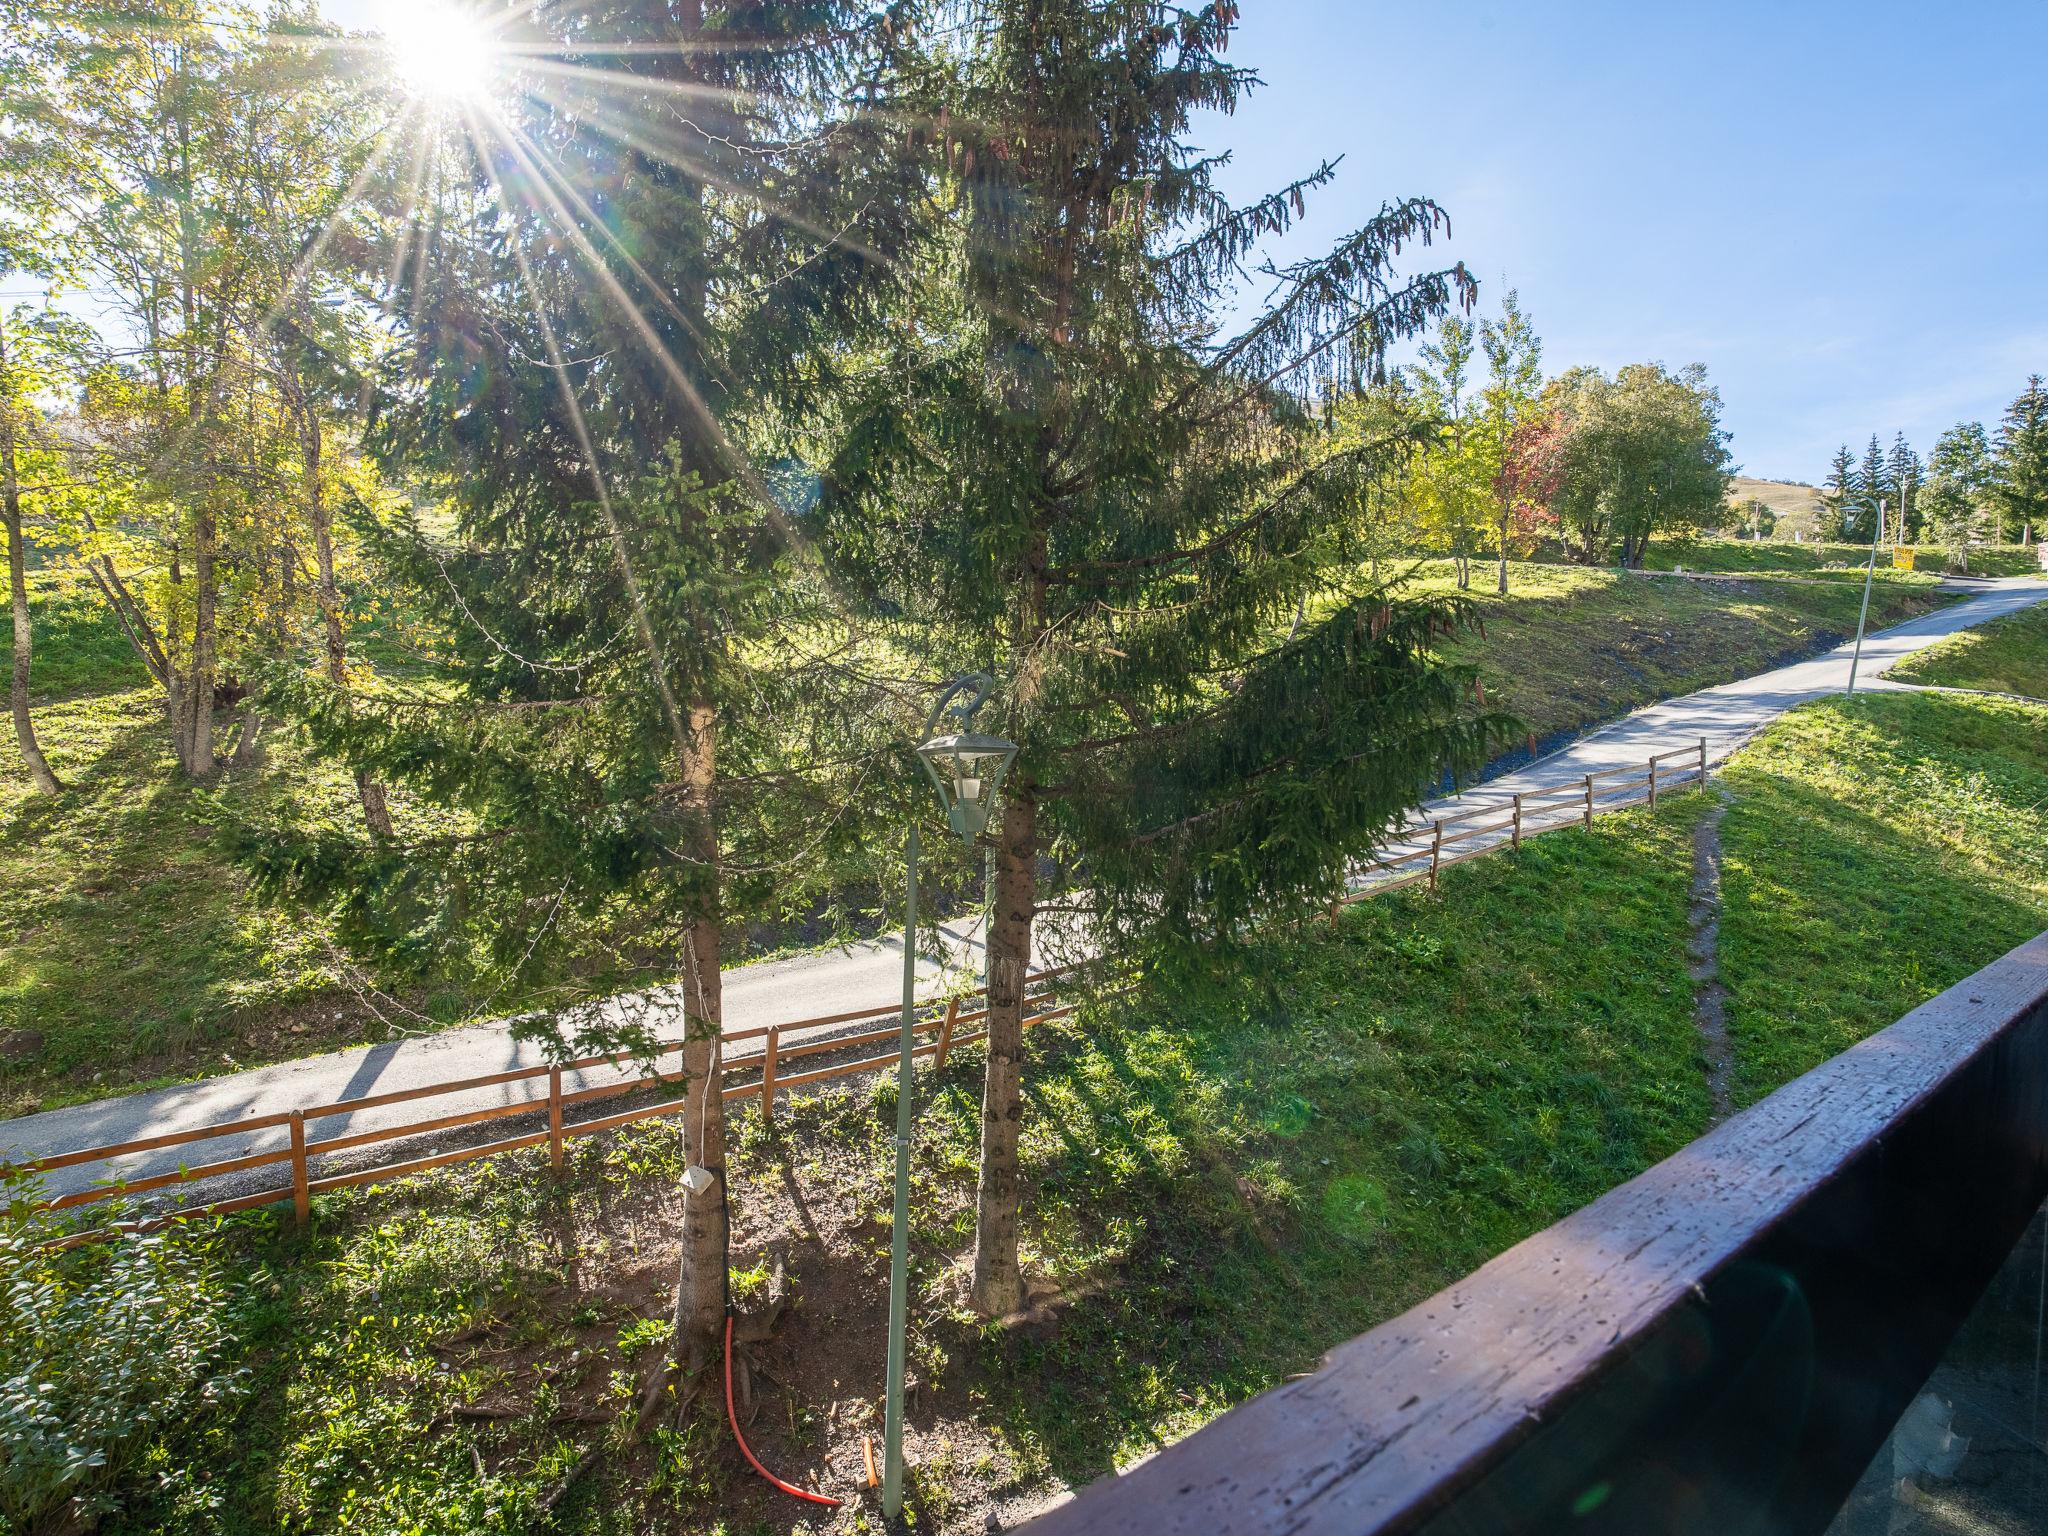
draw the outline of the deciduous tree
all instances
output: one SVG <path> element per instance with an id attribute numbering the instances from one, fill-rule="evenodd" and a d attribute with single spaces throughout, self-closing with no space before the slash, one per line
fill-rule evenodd
<path id="1" fill-rule="evenodd" d="M 1721 516 L 1728 480 L 1727 434 L 1719 427 L 1720 400 L 1697 364 L 1672 374 L 1656 363 L 1625 366 L 1612 380 L 1595 368 L 1576 368 L 1554 382 L 1547 403 L 1562 416 L 1565 433 L 1554 504 L 1566 528 L 1578 536 L 1580 559 L 1595 564 L 1614 548 L 1624 566 L 1640 566 L 1650 538 L 1661 533 L 1687 536 Z"/>
<path id="2" fill-rule="evenodd" d="M 1507 594 L 1510 547 L 1517 543 L 1518 522 L 1524 554 L 1528 552 L 1533 510 L 1546 505 L 1545 496 L 1532 496 L 1527 455 L 1539 445 L 1525 439 L 1518 454 L 1515 445 L 1519 430 L 1535 409 L 1543 384 L 1540 341 L 1512 288 L 1503 297 L 1500 319 L 1482 319 L 1479 330 L 1480 348 L 1487 361 L 1487 379 L 1481 390 L 1474 433 L 1481 441 L 1493 492 L 1494 536 L 1497 549 L 1497 593 Z M 1525 460 L 1511 470 L 1511 456 Z"/>
<path id="3" fill-rule="evenodd" d="M 21 478 L 26 447 L 43 423 L 34 406 L 34 382 L 30 371 L 22 367 L 21 341 L 7 317 L 0 317 L 0 524 L 5 533 L 12 626 L 10 709 L 18 748 L 33 786 L 41 793 L 55 796 L 62 788 L 43 753 L 34 726 L 29 697 L 33 633 L 26 581 L 26 550 Z M 8 263 L 0 259 L 0 277 L 9 273 Z M 52 472 L 45 453 L 44 473 Z"/>
<path id="4" fill-rule="evenodd" d="M 1930 456 L 1928 479 L 1920 498 L 1922 517 L 1947 550 L 1952 567 L 1967 572 L 1970 547 L 1983 541 L 1990 528 L 1989 504 L 1992 481 L 1990 444 L 1981 422 L 1958 423 L 1939 437 Z"/>

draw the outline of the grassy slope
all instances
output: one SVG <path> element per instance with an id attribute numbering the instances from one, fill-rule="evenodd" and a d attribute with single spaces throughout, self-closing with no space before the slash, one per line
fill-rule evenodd
<path id="1" fill-rule="evenodd" d="M 1804 483 L 1776 481 L 1738 475 L 1732 478 L 1727 495 L 1730 504 L 1756 499 L 1770 507 L 1782 518 L 1791 517 L 1810 522 L 1820 509 L 1820 494 L 1817 488 Z"/>
<path id="2" fill-rule="evenodd" d="M 32 696 L 39 737 L 68 793 L 53 803 L 28 789 L 10 731 L 0 741 L 0 1041 L 0 1114 L 92 1097 L 158 1079 L 220 1071 L 360 1039 L 375 1019 L 353 994 L 335 989 L 320 923 L 262 908 L 248 896 L 243 872 L 220 853 L 212 824 L 224 804 L 254 815 L 279 796 L 339 818 L 354 815 L 350 785 L 338 774 L 318 772 L 297 756 L 288 737 L 274 737 L 270 771 L 240 783 L 232 773 L 213 786 L 194 787 L 176 774 L 159 694 L 102 606 L 90 595 L 46 582 L 38 597 Z M 0 667 L 7 665 L 11 648 L 0 642 Z"/>
<path id="3" fill-rule="evenodd" d="M 957 1313 L 958 1256 L 970 1245 L 978 1058 L 956 1058 L 925 1103 L 919 1136 L 911 1446 L 926 1528 L 978 1531 L 987 1502 L 1090 1479 L 1274 1382 L 1683 1143 L 1708 1117 L 1684 961 L 1691 829 L 1706 800 L 1685 795 L 1447 873 L 1440 902 L 1409 893 L 1348 910 L 1338 928 L 1274 938 L 1235 998 L 1183 996 L 1035 1035 L 1025 1146 L 1032 1267 L 1061 1289 L 1038 1323 L 1010 1333 L 982 1329 Z M 157 1489 L 117 1531 L 524 1529 L 538 1493 L 603 1430 L 587 1417 L 626 1400 L 658 1337 L 680 1149 L 663 1127 L 580 1148 L 566 1192 L 552 1196 L 538 1161 L 508 1159 L 324 1201 L 308 1240 L 247 1220 L 251 1398 L 158 1448 Z M 1799 710 L 1730 766 L 1721 947 L 1746 1101 L 1876 1028 L 2048 923 L 2048 708 L 1942 696 L 1882 695 Z M 736 1269 L 742 1295 L 758 1287 L 770 1249 L 786 1252 L 806 1298 L 764 1360 L 775 1372 L 750 1436 L 771 1466 L 844 1485 L 878 1390 L 891 1098 L 880 1083 L 791 1102 L 771 1134 L 747 1108 L 735 1124 Z M 789 1520 L 705 1417 L 608 1462 L 559 1512 L 564 1530 L 785 1529 Z M 453 1421 L 456 1403 L 512 1406 L 506 1420 Z M 872 1529 L 848 1511 L 830 1529 Z"/>
<path id="4" fill-rule="evenodd" d="M 1869 560 L 1869 547 L 1864 544 L 1709 538 L 1679 543 L 1658 542 L 1647 553 L 1645 563 L 1650 569 L 1720 572 L 1767 572 L 1841 575 L 1853 572 L 1859 579 Z M 2015 546 L 1973 547 L 1969 557 L 1971 574 L 1978 576 L 2041 576 L 2038 548 Z M 1916 545 L 1916 569 L 1919 574 L 1940 573 L 1946 570 L 1946 553 L 1940 545 Z M 1888 548 L 1879 550 L 1880 573 L 1890 568 L 1892 556 Z"/>
<path id="5" fill-rule="evenodd" d="M 311 771 L 284 736 L 275 737 L 271 770 L 253 782 L 195 789 L 176 780 L 157 699 L 119 633 L 89 596 L 50 589 L 38 599 L 37 721 L 47 751 L 75 791 L 58 805 L 39 803 L 24 783 L 10 733 L 0 731 L 0 1043 L 0 1115 L 380 1037 L 384 1028 L 355 992 L 336 986 L 320 923 L 260 909 L 247 895 L 241 872 L 215 850 L 209 822 L 221 806 L 259 815 L 267 797 L 287 797 L 336 817 L 353 817 L 349 787 L 338 775 Z M 1716 586 L 1554 566 L 1516 565 L 1510 600 L 1478 595 L 1490 631 L 1458 646 L 1538 734 L 1599 721 L 1654 698 L 1748 674 L 1854 624 L 1853 597 L 1837 590 L 1782 582 Z M 1881 609 L 1888 619 L 1931 603 L 1923 582 L 1886 584 Z M 463 1017 L 469 1001 L 452 993 L 410 1000 L 435 1018 Z"/>
<path id="6" fill-rule="evenodd" d="M 2048 700 L 2048 603 L 2008 616 L 1982 628 L 1958 634 L 1897 664 L 1887 675 L 1899 681 L 2015 694 Z"/>
<path id="7" fill-rule="evenodd" d="M 1796 581 L 1704 582 L 1568 566 L 1511 563 L 1509 597 L 1493 594 L 1485 568 L 1475 571 L 1473 597 L 1485 622 L 1486 634 L 1459 640 L 1447 654 L 1479 665 L 1489 697 L 1517 714 L 1537 737 L 1610 719 L 1652 701 L 1749 676 L 1854 633 L 1862 585 Z M 1946 600 L 1924 575 L 1885 577 L 1873 594 L 1871 622 L 1874 629 L 1922 613 Z M 1448 587 L 1449 574 L 1432 566 L 1424 575 L 1429 586 Z"/>
<path id="8" fill-rule="evenodd" d="M 1684 959 L 1690 803 L 1681 797 L 1653 818 L 1634 812 L 1448 874 L 1442 903 L 1400 896 L 1348 910 L 1339 928 L 1262 949 L 1245 993 L 1108 1014 L 1082 1029 L 1035 1034 L 1025 1145 L 1035 1269 L 1066 1293 L 1054 1330 L 986 1332 L 953 1310 L 951 1257 L 971 1244 L 980 1057 L 963 1052 L 922 1109 L 918 1198 L 921 1283 L 913 1459 L 985 1494 L 1087 1479 L 1263 1388 L 1684 1143 L 1706 1122 Z M 366 1532 L 515 1529 L 538 1491 L 596 1431 L 555 1416 L 618 1401 L 613 1378 L 664 1303 L 666 1231 L 632 1196 L 679 1172 L 672 1134 L 658 1127 L 583 1150 L 565 1207 L 550 1203 L 538 1163 L 509 1161 L 330 1202 L 307 1243 L 263 1227 L 253 1247 L 267 1265 L 250 1323 L 258 1390 L 237 1419 L 216 1419 L 162 1462 L 166 1471 L 206 1461 L 224 1500 L 207 1529 L 332 1528 L 345 1514 Z M 772 1410 L 751 1432 L 769 1464 L 804 1473 L 817 1465 L 827 1402 L 876 1392 L 891 1113 L 887 1089 L 833 1091 L 786 1106 L 773 1137 L 743 1108 L 730 1177 L 741 1216 L 735 1260 L 745 1286 L 769 1242 L 788 1250 L 810 1302 L 788 1327 Z M 736 1531 L 791 1512 L 764 1499 L 712 1424 L 654 1444 L 563 1509 L 565 1530 L 705 1529 L 706 1500 L 728 1500 Z M 451 1404 L 530 1403 L 532 1412 L 502 1424 L 448 1424 Z M 185 1529 L 161 1499 L 131 1529 Z M 426 1346 L 483 1329 L 491 1345 L 441 1351 Z M 859 1454 L 844 1413 L 832 1451 Z"/>
<path id="9" fill-rule="evenodd" d="M 1941 695 L 1875 694 L 1803 709 L 1769 731 L 1726 775 L 1738 798 L 1723 826 L 1725 884 L 1721 947 L 1731 1030 L 1738 1049 L 1737 1097 L 1746 1103 L 1858 1040 L 2048 925 L 2048 707 Z"/>

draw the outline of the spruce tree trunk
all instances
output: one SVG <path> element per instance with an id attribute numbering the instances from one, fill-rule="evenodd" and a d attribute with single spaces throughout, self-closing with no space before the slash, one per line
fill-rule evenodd
<path id="1" fill-rule="evenodd" d="M 996 851 L 996 889 L 986 942 L 988 947 L 987 1034 L 976 1236 L 970 1307 L 984 1316 L 998 1317 L 1022 1310 L 1024 1294 L 1019 1258 L 1021 1089 L 1023 1021 L 1036 893 L 1037 805 L 1027 786 L 1019 785 L 1006 797 Z"/>
<path id="2" fill-rule="evenodd" d="M 676 1362 L 686 1372 L 697 1370 L 717 1355 L 726 1301 L 727 1225 L 722 1067 L 721 919 L 714 902 L 694 918 L 687 931 L 684 984 L 686 1021 L 683 1060 L 688 1104 L 682 1116 L 686 1161 L 710 1170 L 716 1177 L 701 1193 L 686 1195 L 674 1320 Z M 711 706 L 699 700 L 689 709 L 690 747 L 683 765 L 683 789 L 689 816 L 685 856 L 715 868 L 718 852 L 712 801 L 716 762 L 715 720 Z"/>
<path id="3" fill-rule="evenodd" d="M 309 405 L 301 404 L 302 465 L 307 486 L 309 520 L 314 534 L 318 586 L 316 596 L 322 619 L 328 680 L 339 688 L 347 689 L 345 636 L 340 618 L 332 536 L 332 515 L 326 504 L 320 477 L 323 446 L 320 426 Z M 374 839 L 389 838 L 394 832 L 383 785 L 360 771 L 355 778 L 367 828 Z"/>
<path id="4" fill-rule="evenodd" d="M 28 701 L 33 638 L 25 582 L 25 559 L 18 482 L 12 388 L 0 386 L 0 520 L 4 520 L 12 614 L 12 663 L 10 702 L 17 743 L 36 791 L 49 795 L 59 794 L 61 786 L 42 753 L 35 731 Z M 0 381 L 5 381 L 8 360 L 4 332 L 0 332 Z"/>

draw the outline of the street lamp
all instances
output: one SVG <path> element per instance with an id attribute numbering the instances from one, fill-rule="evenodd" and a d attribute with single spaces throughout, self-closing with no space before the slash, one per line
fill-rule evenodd
<path id="1" fill-rule="evenodd" d="M 914 819 L 906 836 L 906 906 L 899 1044 L 897 1119 L 885 1409 L 883 1508 L 886 1519 L 894 1520 L 902 1505 L 903 1392 L 907 1298 L 909 1159 L 912 1124 L 915 999 L 915 947 L 919 836 Z M 994 687 L 990 676 L 971 672 L 952 679 L 941 691 L 926 720 L 925 740 L 915 752 L 945 807 L 950 828 L 971 847 L 986 829 L 993 800 L 1018 750 L 1013 742 L 968 730 L 969 723 Z M 947 736 L 932 735 L 947 707 L 952 706 L 959 729 Z M 975 696 L 962 707 L 953 700 L 972 687 Z"/>
<path id="2" fill-rule="evenodd" d="M 1875 561 L 1885 522 L 1885 504 L 1881 497 L 1876 504 L 1876 527 L 1873 534 L 1857 630 L 1846 692 L 1850 695 L 1854 693 L 1862 648 L 1874 575 Z"/>

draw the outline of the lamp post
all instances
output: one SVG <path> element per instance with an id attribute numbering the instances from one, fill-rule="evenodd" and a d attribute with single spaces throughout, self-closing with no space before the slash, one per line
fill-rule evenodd
<path id="1" fill-rule="evenodd" d="M 1883 499 L 1879 499 L 1876 506 L 1876 526 L 1871 545 L 1857 633 L 1852 654 L 1852 662 L 1846 693 L 1851 696 L 1854 692 L 1874 576 L 1875 559 L 1884 527 L 1885 512 Z"/>
<path id="2" fill-rule="evenodd" d="M 916 911 L 919 832 L 913 819 L 906 836 L 906 908 L 899 1043 L 897 1119 L 885 1403 L 883 1505 L 884 1517 L 892 1521 L 901 1510 L 903 1467 L 903 1393 L 908 1271 L 909 1150 L 913 1123 Z M 986 674 L 968 673 L 949 681 L 935 702 L 926 721 L 925 739 L 915 753 L 938 793 L 951 828 L 971 848 L 986 828 L 991 804 L 1018 749 L 1013 742 L 967 730 L 972 718 L 994 686 Z M 959 730 L 943 737 L 932 734 L 946 708 L 953 706 Z M 971 701 L 960 707 L 952 702 L 970 687 L 975 690 Z"/>

